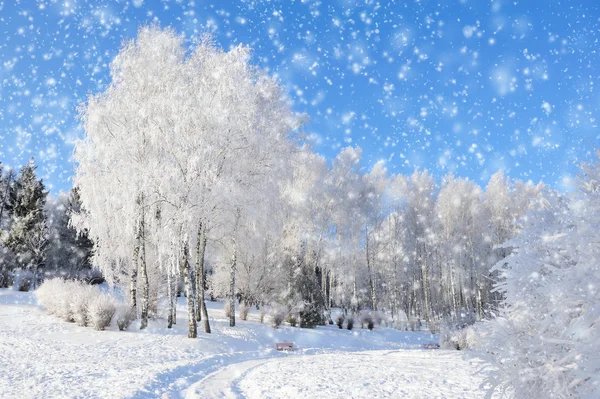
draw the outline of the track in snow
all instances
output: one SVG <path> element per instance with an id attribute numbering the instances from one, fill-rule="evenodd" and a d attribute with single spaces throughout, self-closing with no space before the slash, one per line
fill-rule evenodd
<path id="1" fill-rule="evenodd" d="M 373 351 L 353 353 L 335 353 L 315 355 L 291 355 L 287 357 L 247 361 L 225 367 L 211 374 L 189 387 L 184 393 L 187 399 L 196 398 L 210 399 L 221 398 L 363 398 L 481 398 L 485 394 L 480 388 L 482 376 L 477 375 L 477 364 L 465 361 L 459 352 L 446 351 L 401 350 L 403 351 Z"/>

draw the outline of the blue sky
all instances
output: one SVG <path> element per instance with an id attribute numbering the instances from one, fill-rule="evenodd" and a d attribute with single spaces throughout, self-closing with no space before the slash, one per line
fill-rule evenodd
<path id="1" fill-rule="evenodd" d="M 564 179 L 576 174 L 575 163 L 589 158 L 594 146 L 599 144 L 598 123 L 600 104 L 599 49 L 600 3 L 596 1 L 506 1 L 502 0 L 392 1 L 231 1 L 227 0 L 165 1 L 34 1 L 0 0 L 0 161 L 16 168 L 33 155 L 40 166 L 39 172 L 53 192 L 70 188 L 73 169 L 71 158 L 74 140 L 82 135 L 76 118 L 78 105 L 89 94 L 103 90 L 109 81 L 108 66 L 124 40 L 134 38 L 139 25 L 155 21 L 171 27 L 191 38 L 210 31 L 224 49 L 242 42 L 254 48 L 253 62 L 277 75 L 293 100 L 295 109 L 312 117 L 306 128 L 318 152 L 330 158 L 348 144 L 362 147 L 365 167 L 384 159 L 390 172 L 409 174 L 416 168 L 427 169 L 439 177 L 451 171 L 485 185 L 489 176 L 501 167 L 513 178 L 545 182 L 553 187 L 562 188 Z"/>

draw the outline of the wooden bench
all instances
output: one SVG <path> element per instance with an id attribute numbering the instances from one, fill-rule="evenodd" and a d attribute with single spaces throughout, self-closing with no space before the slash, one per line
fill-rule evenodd
<path id="1" fill-rule="evenodd" d="M 275 345 L 275 349 L 279 351 L 294 351 L 298 349 L 292 345 L 294 344 L 291 342 L 277 342 Z"/>

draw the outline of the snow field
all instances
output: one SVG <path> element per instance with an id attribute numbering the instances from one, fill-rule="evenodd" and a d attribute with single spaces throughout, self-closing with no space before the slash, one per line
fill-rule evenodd
<path id="1" fill-rule="evenodd" d="M 370 351 L 355 353 L 335 353 L 314 355 L 309 358 L 302 356 L 290 356 L 285 358 L 254 360 L 228 366 L 214 373 L 190 387 L 186 392 L 186 398 L 234 398 L 243 397 L 251 399 L 268 398 L 449 398 L 481 398 L 483 394 L 479 387 L 482 378 L 477 376 L 477 362 L 468 363 L 463 360 L 460 351 L 438 351 L 406 350 L 404 351 Z"/>
<path id="2" fill-rule="evenodd" d="M 253 309 L 247 322 L 239 321 L 236 327 L 230 328 L 222 310 L 222 302 L 208 303 L 213 334 L 200 333 L 197 340 L 186 338 L 185 298 L 178 298 L 179 324 L 169 331 L 164 320 L 151 321 L 147 331 L 138 331 L 135 322 L 126 333 L 118 331 L 115 320 L 106 331 L 98 331 L 68 323 L 47 314 L 36 304 L 33 294 L 1 289 L 0 294 L 0 366 L 3 376 L 0 380 L 0 398 L 49 398 L 64 397 L 109 398 L 247 397 L 251 398 L 284 397 L 398 397 L 424 392 L 425 397 L 477 397 L 477 378 L 471 377 L 477 367 L 462 360 L 459 352 L 445 351 L 403 350 L 420 348 L 423 343 L 436 341 L 438 336 L 388 329 L 341 331 L 334 325 L 309 330 L 284 326 L 276 330 L 265 324 L 257 323 L 258 313 Z M 290 340 L 301 348 L 296 354 L 282 354 L 271 349 L 274 342 Z M 443 375 L 451 368 L 453 377 Z"/>

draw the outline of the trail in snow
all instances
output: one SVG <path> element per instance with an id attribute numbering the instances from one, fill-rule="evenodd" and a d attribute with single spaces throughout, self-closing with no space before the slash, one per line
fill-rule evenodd
<path id="1" fill-rule="evenodd" d="M 354 353 L 334 353 L 309 356 L 303 355 L 272 359 L 255 360 L 232 365 L 224 368 L 210 375 L 188 388 L 184 395 L 188 399 L 196 398 L 213 399 L 246 398 L 250 399 L 269 398 L 455 398 L 481 398 L 484 394 L 479 387 L 483 377 L 477 374 L 477 363 L 466 362 L 457 351 L 444 351 L 403 350 L 405 351 L 373 351 Z"/>

